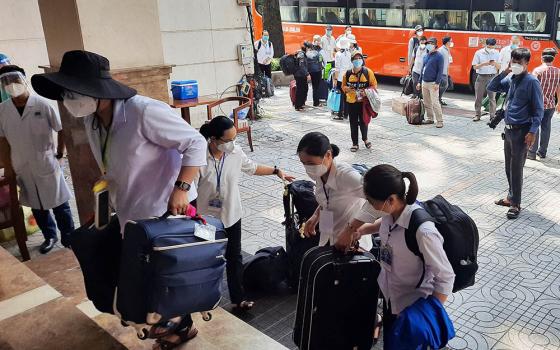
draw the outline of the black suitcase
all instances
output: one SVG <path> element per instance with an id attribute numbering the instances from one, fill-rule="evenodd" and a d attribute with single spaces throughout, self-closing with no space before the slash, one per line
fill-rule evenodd
<path id="1" fill-rule="evenodd" d="M 307 252 L 302 260 L 293 338 L 296 345 L 302 350 L 313 350 L 317 349 L 326 350 L 368 350 L 372 347 L 374 329 L 376 320 L 378 287 L 377 280 L 381 268 L 378 261 L 368 252 L 357 252 L 345 254 L 335 251 L 333 247 L 316 247 Z"/>

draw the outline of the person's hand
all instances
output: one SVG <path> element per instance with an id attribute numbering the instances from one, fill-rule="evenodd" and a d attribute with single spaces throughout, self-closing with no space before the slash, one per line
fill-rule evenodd
<path id="1" fill-rule="evenodd" d="M 525 144 L 529 147 L 531 147 L 535 141 L 535 134 L 530 132 L 525 136 Z"/>
<path id="2" fill-rule="evenodd" d="M 344 252 L 348 250 L 349 250 L 359 233 L 355 232 L 353 232 L 349 229 L 345 229 L 338 237 L 337 241 L 335 243 L 335 248 L 339 250 Z"/>
<path id="3" fill-rule="evenodd" d="M 295 177 L 291 175 L 287 174 L 285 174 L 280 168 L 277 175 L 280 179 L 285 180 L 289 182 L 293 182 L 295 179 Z"/>
<path id="4" fill-rule="evenodd" d="M 434 84 L 433 87 L 434 92 L 435 91 L 439 91 L 439 89 L 440 85 L 438 84 Z"/>
<path id="5" fill-rule="evenodd" d="M 169 200 L 168 205 L 168 209 L 172 215 L 180 215 L 185 214 L 187 210 L 189 205 L 188 196 L 188 192 L 180 189 L 176 187 L 174 187 Z"/>
<path id="6" fill-rule="evenodd" d="M 419 83 L 417 83 L 416 88 L 418 91 L 421 90 L 421 84 Z"/>
<path id="7" fill-rule="evenodd" d="M 511 69 L 511 61 L 508 65 L 508 66 L 504 71 L 504 72 L 507 76 L 512 70 Z"/>
<path id="8" fill-rule="evenodd" d="M 317 215 L 312 215 L 305 223 L 304 230 L 303 234 L 307 237 L 314 236 L 316 235 L 316 226 L 318 225 L 319 221 L 319 217 L 315 216 Z"/>

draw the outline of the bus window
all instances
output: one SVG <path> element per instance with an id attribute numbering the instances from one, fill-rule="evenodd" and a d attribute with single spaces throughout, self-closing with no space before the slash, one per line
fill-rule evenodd
<path id="1" fill-rule="evenodd" d="M 300 1 L 284 0 L 280 0 L 280 9 L 281 21 L 286 22 L 299 22 L 299 15 L 298 2 Z"/>
<path id="2" fill-rule="evenodd" d="M 339 24 L 346 24 L 346 0 L 328 0 L 326 1 L 300 1 L 300 21 L 310 23 Z"/>
<path id="3" fill-rule="evenodd" d="M 473 6 L 472 21 L 471 25 L 473 30 L 492 32 L 542 33 L 550 34 L 550 29 L 552 20 L 548 18 L 552 17 L 553 2 L 549 1 L 535 1 L 517 2 L 513 3 L 507 0 L 498 0 L 494 1 L 482 0 L 473 0 Z"/>
<path id="4" fill-rule="evenodd" d="M 378 26 L 401 27 L 403 23 L 403 16 L 402 9 L 394 8 L 396 6 L 389 0 L 358 0 L 349 2 L 349 23 L 354 25 L 371 26 Z"/>
<path id="5" fill-rule="evenodd" d="M 407 27 L 411 28 L 419 24 L 426 28 L 444 30 L 466 30 L 468 25 L 468 17 L 470 2 L 469 0 L 414 0 L 412 5 L 406 5 L 406 10 L 405 15 Z"/>
<path id="6" fill-rule="evenodd" d="M 258 13 L 261 17 L 263 13 L 263 9 L 264 3 L 263 5 L 264 0 L 256 0 L 255 3 L 255 8 L 257 13 Z"/>

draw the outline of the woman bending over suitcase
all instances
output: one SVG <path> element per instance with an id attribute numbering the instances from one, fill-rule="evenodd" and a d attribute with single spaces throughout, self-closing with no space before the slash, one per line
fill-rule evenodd
<path id="1" fill-rule="evenodd" d="M 315 196 L 319 205 L 312 217 L 305 223 L 304 234 L 308 237 L 315 234 L 318 225 L 320 236 L 319 245 L 334 245 L 338 236 L 347 232 L 353 232 L 366 222 L 373 222 L 380 214 L 375 212 L 365 199 L 362 184 L 362 177 L 359 172 L 347 163 L 335 161 L 335 157 L 339 154 L 339 148 L 330 142 L 327 136 L 319 132 L 312 132 L 307 134 L 300 140 L 297 150 L 300 159 L 309 177 L 316 182 Z M 360 242 L 360 247 L 367 250 L 372 248 L 371 237 L 364 237 Z"/>
<path id="2" fill-rule="evenodd" d="M 220 218 L 223 222 L 228 240 L 226 255 L 227 263 L 226 267 L 228 284 L 231 302 L 240 310 L 248 310 L 252 308 L 254 303 L 245 299 L 242 283 L 241 229 L 242 206 L 239 185 L 242 172 L 251 175 L 274 175 L 291 182 L 294 178 L 285 174 L 281 169 L 257 164 L 250 160 L 240 147 L 234 143 L 237 133 L 232 120 L 223 116 L 217 116 L 200 128 L 200 133 L 208 140 L 207 159 L 207 165 L 201 168 L 195 180 L 198 192 L 197 205 L 198 212 L 203 215 L 210 215 Z"/>
<path id="3" fill-rule="evenodd" d="M 415 235 L 419 250 L 423 255 L 425 263 L 417 256 L 410 251 L 405 240 L 405 229 L 409 227 L 413 211 L 422 208 L 416 202 L 418 191 L 418 185 L 414 174 L 409 172 L 401 172 L 392 166 L 384 164 L 370 169 L 364 176 L 363 187 L 367 200 L 372 204 L 374 208 L 385 213 L 380 223 L 364 225 L 360 231 L 365 232 L 377 231 L 377 227 L 373 229 L 367 226 L 377 226 L 381 240 L 381 249 L 380 260 L 382 269 L 378 279 L 380 289 L 384 296 L 383 325 L 385 329 L 384 336 L 385 349 L 389 349 L 391 329 L 394 323 L 401 312 L 421 298 L 435 297 L 443 304 L 452 291 L 455 275 L 443 248 L 443 239 L 433 222 L 426 222 L 420 225 Z M 409 180 L 409 187 L 407 192 L 404 179 Z"/>

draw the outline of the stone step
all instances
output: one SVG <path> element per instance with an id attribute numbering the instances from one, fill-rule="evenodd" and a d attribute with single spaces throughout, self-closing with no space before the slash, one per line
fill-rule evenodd
<path id="1" fill-rule="evenodd" d="M 83 278 L 79 264 L 72 252 L 67 249 L 62 249 L 29 261 L 25 263 L 29 272 L 34 273 L 60 293 L 67 303 L 77 306 L 76 311 L 81 310 L 83 315 L 90 318 L 102 329 L 108 333 L 121 344 L 124 348 L 132 350 L 145 350 L 152 349 L 153 340 L 139 340 L 133 327 L 123 327 L 119 319 L 113 315 L 100 313 L 87 298 L 85 291 Z M 199 331 L 198 336 L 187 344 L 177 349 L 232 350 L 257 349 L 278 350 L 286 348 L 261 332 L 221 308 L 212 311 L 212 320 L 208 322 L 203 321 L 199 314 L 193 315 L 194 322 Z"/>

